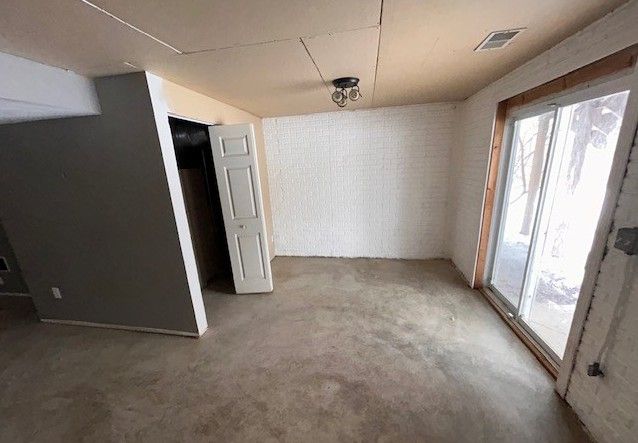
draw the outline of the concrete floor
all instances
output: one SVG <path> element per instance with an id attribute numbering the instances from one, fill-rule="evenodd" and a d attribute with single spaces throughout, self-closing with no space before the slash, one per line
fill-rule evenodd
<path id="1" fill-rule="evenodd" d="M 279 257 L 273 263 L 276 290 L 273 294 L 236 296 L 206 290 L 205 301 L 211 328 L 201 339 L 38 323 L 30 312 L 0 312 L 0 442 L 45 441 L 393 441 L 464 442 L 588 442 L 573 411 L 554 393 L 552 379 L 476 291 L 468 289 L 449 262 L 353 259 L 295 258 Z"/>

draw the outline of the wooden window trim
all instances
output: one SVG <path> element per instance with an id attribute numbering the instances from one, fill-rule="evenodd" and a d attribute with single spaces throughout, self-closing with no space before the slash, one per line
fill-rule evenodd
<path id="1" fill-rule="evenodd" d="M 505 129 L 508 106 L 507 100 L 498 103 L 493 129 L 493 133 L 486 188 L 486 193 L 484 203 L 477 262 L 473 281 L 475 288 L 480 288 L 484 286 L 484 278 L 488 252 L 489 238 L 494 212 L 494 207 L 499 168 Z"/>

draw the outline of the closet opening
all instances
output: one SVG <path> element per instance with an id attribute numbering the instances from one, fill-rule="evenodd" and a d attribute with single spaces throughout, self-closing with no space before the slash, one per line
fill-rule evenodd
<path id="1" fill-rule="evenodd" d="M 221 292 L 234 293 L 233 278 L 222 211 L 211 147 L 208 125 L 169 116 L 169 120 L 181 185 L 198 272 L 201 287 L 213 289 Z"/>

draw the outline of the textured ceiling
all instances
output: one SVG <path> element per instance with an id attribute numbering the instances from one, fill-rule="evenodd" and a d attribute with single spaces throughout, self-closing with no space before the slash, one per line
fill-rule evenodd
<path id="1" fill-rule="evenodd" d="M 330 99 L 329 81 L 340 76 L 358 76 L 361 80 L 362 100 L 348 104 L 346 109 L 456 100 L 461 100 L 622 4 L 625 0 L 428 0 L 103 0 L 91 0 L 92 5 L 82 0 L 1 0 L 0 5 L 0 51 L 93 76 L 148 70 L 175 82 L 261 116 L 291 115 L 339 109 Z M 527 27 L 506 49 L 477 53 L 472 51 L 490 31 Z"/>

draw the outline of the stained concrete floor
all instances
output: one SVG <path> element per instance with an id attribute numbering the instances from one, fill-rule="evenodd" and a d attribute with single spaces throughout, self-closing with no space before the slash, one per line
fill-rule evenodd
<path id="1" fill-rule="evenodd" d="M 272 294 L 236 296 L 207 290 L 204 295 L 211 330 L 199 339 L 39 323 L 29 310 L 0 311 L 0 442 L 45 441 L 403 441 L 442 442 L 588 442 L 573 411 L 554 393 L 551 378 L 475 290 L 467 288 L 449 261 L 294 258 L 279 257 L 273 263 L 276 290 Z"/>

